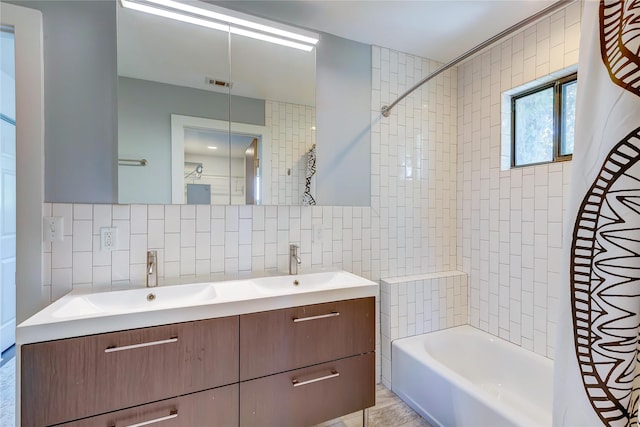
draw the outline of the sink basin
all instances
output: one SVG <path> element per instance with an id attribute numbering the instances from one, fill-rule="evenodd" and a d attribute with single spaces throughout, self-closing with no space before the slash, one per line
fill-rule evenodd
<path id="1" fill-rule="evenodd" d="M 356 276 L 343 272 L 321 272 L 323 273 L 306 274 L 264 278 L 256 279 L 252 281 L 257 289 L 261 292 L 268 294 L 277 294 L 290 293 L 311 292 L 321 290 L 327 290 L 352 286 L 356 286 L 362 283 L 362 279 Z"/>
<path id="2" fill-rule="evenodd" d="M 324 272 L 211 282 L 160 286 L 153 288 L 135 288 L 92 293 L 86 293 L 80 290 L 70 292 L 17 326 L 17 342 L 22 344 L 137 328 L 244 314 L 341 300 L 374 296 L 378 294 L 378 284 L 344 271 Z"/>
<path id="3" fill-rule="evenodd" d="M 186 306 L 198 304 L 206 304 L 216 299 L 217 293 L 213 283 L 198 283 L 185 285 L 135 289 L 118 291 L 104 292 L 81 295 L 77 295 L 52 313 L 53 317 L 61 318 L 105 312 L 120 313 Z"/>
<path id="4" fill-rule="evenodd" d="M 343 272 L 324 272 L 320 273 L 305 274 L 219 282 L 212 282 L 125 290 L 84 294 L 70 294 L 57 303 L 57 307 L 51 311 L 51 316 L 58 319 L 68 319 L 76 317 L 139 312 L 212 304 L 272 297 L 290 294 L 299 294 L 357 286 L 362 285 L 362 279 L 354 275 Z"/>

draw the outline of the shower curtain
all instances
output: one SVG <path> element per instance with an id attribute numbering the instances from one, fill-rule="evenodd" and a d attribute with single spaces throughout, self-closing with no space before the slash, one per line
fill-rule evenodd
<path id="1" fill-rule="evenodd" d="M 316 171 L 316 148 L 315 143 L 307 153 L 307 160 L 305 180 L 305 190 L 303 196 L 302 204 L 305 206 L 316 205 L 316 202 L 314 198 L 311 193 L 312 181 L 314 175 Z"/>
<path id="2" fill-rule="evenodd" d="M 637 0 L 621 1 L 584 1 L 579 58 L 575 142 L 573 158 L 569 205 L 565 219 L 565 271 L 562 282 L 557 285 L 562 287 L 555 359 L 554 408 L 553 426 L 637 426 L 640 379 L 639 340 L 640 310 L 640 4 Z"/>

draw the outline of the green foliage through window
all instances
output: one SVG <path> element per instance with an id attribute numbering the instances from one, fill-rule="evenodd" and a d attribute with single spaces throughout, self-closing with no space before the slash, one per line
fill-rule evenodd
<path id="1" fill-rule="evenodd" d="M 575 119 L 575 106 L 577 82 L 577 75 L 573 75 L 554 81 L 517 95 L 512 98 L 512 166 L 515 167 L 570 159 L 573 151 Z"/>

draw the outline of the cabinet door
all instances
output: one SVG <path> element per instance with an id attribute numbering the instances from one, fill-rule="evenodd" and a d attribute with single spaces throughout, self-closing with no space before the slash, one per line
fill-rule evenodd
<path id="1" fill-rule="evenodd" d="M 122 427 L 136 425 L 149 425 L 155 427 L 236 427 L 238 423 L 238 384 L 214 389 L 127 409 L 63 424 L 64 427 Z"/>
<path id="2" fill-rule="evenodd" d="M 240 427 L 301 427 L 315 424 L 375 405 L 375 352 L 306 368 L 240 383 L 240 396 L 241 402 Z"/>
<path id="3" fill-rule="evenodd" d="M 60 423 L 208 389 L 238 381 L 238 316 L 131 330 L 21 346 L 22 367 L 21 414 L 23 426 L 40 426 Z"/>
<path id="4" fill-rule="evenodd" d="M 366 353 L 375 350 L 375 318 L 374 297 L 305 306 L 244 315 L 240 316 L 240 374 L 241 380 L 246 380 L 350 356 Z"/>

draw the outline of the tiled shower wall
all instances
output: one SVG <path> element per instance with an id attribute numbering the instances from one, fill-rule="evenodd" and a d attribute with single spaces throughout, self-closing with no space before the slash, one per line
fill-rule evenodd
<path id="1" fill-rule="evenodd" d="M 443 280 L 420 279 L 411 275 L 454 270 L 456 265 L 456 125 L 457 73 L 454 68 L 446 71 L 407 97 L 392 110 L 388 119 L 380 116 L 381 107 L 388 104 L 442 64 L 436 62 L 374 46 L 372 58 L 372 210 L 379 213 L 379 226 L 371 230 L 379 233 L 381 291 L 380 334 L 381 380 L 389 387 L 391 382 L 391 340 L 408 335 L 410 323 L 415 331 L 428 332 L 467 321 L 467 279 Z M 400 334 L 400 323 L 407 327 Z M 440 322 L 442 315 L 446 321 Z"/>
<path id="2" fill-rule="evenodd" d="M 501 170 L 501 115 L 502 93 L 576 64 L 578 55 L 581 2 L 576 2 L 509 38 L 458 67 L 458 233 L 458 269 L 470 274 L 470 324 L 543 355 L 553 357 L 562 254 L 563 219 L 570 174 L 571 162 Z"/>
<path id="3" fill-rule="evenodd" d="M 315 107 L 306 106 L 267 100 L 265 104 L 265 124 L 270 133 L 268 145 L 262 147 L 263 152 L 264 168 L 269 168 L 270 176 L 262 182 L 263 187 L 268 189 L 268 194 L 264 196 L 263 205 L 301 205 L 305 186 L 307 153 L 315 143 Z"/>
<path id="4" fill-rule="evenodd" d="M 421 273 L 454 270 L 456 266 L 456 125 L 457 73 L 454 68 L 446 71 L 413 93 L 395 107 L 388 118 L 381 117 L 380 110 L 383 105 L 387 105 L 441 64 L 384 48 L 372 47 L 372 211 L 379 214 L 379 218 L 373 218 L 374 248 L 380 250 L 380 279 Z"/>

